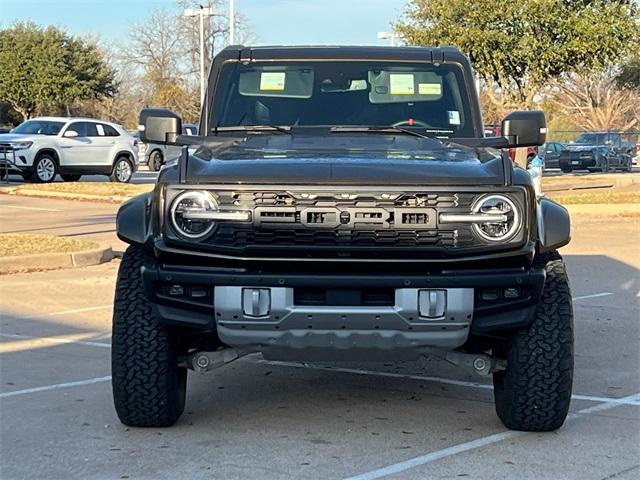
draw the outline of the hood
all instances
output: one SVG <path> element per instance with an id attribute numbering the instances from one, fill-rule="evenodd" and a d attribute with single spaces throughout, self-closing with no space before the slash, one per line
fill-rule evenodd
<path id="1" fill-rule="evenodd" d="M 505 173 L 502 158 L 497 154 L 482 153 L 483 161 L 478 158 L 478 151 L 465 147 L 444 148 L 439 141 L 431 139 L 426 140 L 413 137 L 397 137 L 401 141 L 385 139 L 378 135 L 361 137 L 354 141 L 343 138 L 325 138 L 306 143 L 289 137 L 278 136 L 274 145 L 256 143 L 213 154 L 204 147 L 190 155 L 185 172 L 187 183 L 278 184 L 337 185 L 505 185 Z"/>
<path id="2" fill-rule="evenodd" d="M 4 143 L 22 141 L 33 141 L 42 135 L 20 134 L 7 133 L 5 134 L 0 134 L 0 143 Z"/>
<path id="3" fill-rule="evenodd" d="M 572 151 L 572 152 L 591 151 L 598 148 L 602 148 L 602 146 L 600 145 L 575 144 L 574 144 L 570 144 L 565 147 L 565 150 Z"/>

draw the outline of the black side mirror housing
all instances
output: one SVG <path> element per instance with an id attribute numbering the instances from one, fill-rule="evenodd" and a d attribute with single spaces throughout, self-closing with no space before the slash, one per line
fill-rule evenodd
<path id="1" fill-rule="evenodd" d="M 139 124 L 140 138 L 142 142 L 165 145 L 166 144 L 176 144 L 178 135 L 182 133 L 182 119 L 175 113 L 167 109 L 156 109 L 151 108 L 141 110 L 139 118 Z"/>
<path id="2" fill-rule="evenodd" d="M 509 114 L 502 120 L 502 135 L 507 138 L 510 148 L 536 146 L 540 146 L 545 143 L 547 131 L 545 115 L 543 111 L 535 110 L 530 111 L 516 111 Z"/>

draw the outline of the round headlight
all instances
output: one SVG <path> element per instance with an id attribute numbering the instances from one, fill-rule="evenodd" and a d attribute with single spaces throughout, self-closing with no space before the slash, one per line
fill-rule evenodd
<path id="1" fill-rule="evenodd" d="M 474 214 L 498 215 L 502 217 L 502 221 L 493 221 L 482 223 L 477 223 L 473 225 L 474 231 L 482 238 L 488 241 L 496 242 L 509 240 L 517 233 L 520 227 L 521 217 L 518 208 L 514 202 L 506 196 L 500 195 L 488 195 L 478 200 L 474 205 L 472 210 Z"/>
<path id="2" fill-rule="evenodd" d="M 210 233 L 215 226 L 215 222 L 207 219 L 197 218 L 198 214 L 217 211 L 218 207 L 217 202 L 210 193 L 199 191 L 189 191 L 179 194 L 171 205 L 170 213 L 173 227 L 180 235 L 190 239 L 199 239 L 204 237 Z"/>

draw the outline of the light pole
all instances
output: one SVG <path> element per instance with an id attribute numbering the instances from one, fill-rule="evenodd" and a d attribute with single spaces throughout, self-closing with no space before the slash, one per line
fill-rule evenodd
<path id="1" fill-rule="evenodd" d="M 376 38 L 384 40 L 389 39 L 390 41 L 390 45 L 395 47 L 396 43 L 397 35 L 393 32 L 391 32 L 379 31 Z"/>
<path id="2" fill-rule="evenodd" d="M 235 45 L 235 0 L 229 0 L 229 45 Z"/>
<path id="3" fill-rule="evenodd" d="M 200 78 L 201 108 L 204 101 L 205 93 L 205 69 L 204 46 L 204 18 L 213 16 L 214 15 L 212 7 L 206 7 L 200 6 L 199 8 L 195 8 L 186 9 L 183 14 L 186 17 L 194 17 L 199 16 L 200 38 Z"/>

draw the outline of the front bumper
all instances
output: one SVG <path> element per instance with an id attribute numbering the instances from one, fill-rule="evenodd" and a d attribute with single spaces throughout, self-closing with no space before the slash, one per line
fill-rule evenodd
<path id="1" fill-rule="evenodd" d="M 14 150 L 10 148 L 0 145 L 0 169 L 16 172 L 23 172 L 32 170 L 33 160 L 33 151 L 29 149 Z"/>
<path id="2" fill-rule="evenodd" d="M 159 265 L 152 268 L 144 268 L 143 273 L 146 294 L 164 323 L 215 332 L 223 344 L 246 350 L 260 351 L 269 358 L 321 359 L 326 358 L 362 359 L 387 354 L 394 358 L 413 358 L 432 349 L 452 350 L 464 344 L 470 332 L 480 335 L 497 335 L 530 323 L 545 281 L 544 270 L 516 268 L 492 270 L 448 271 L 423 275 L 355 275 L 269 274 L 249 273 L 227 269 Z"/>
<path id="3" fill-rule="evenodd" d="M 563 155 L 559 158 L 558 162 L 560 168 L 567 169 L 583 169 L 594 168 L 599 166 L 598 157 L 593 155 L 594 154 L 583 155 L 579 153 L 574 153 L 576 154 Z"/>

